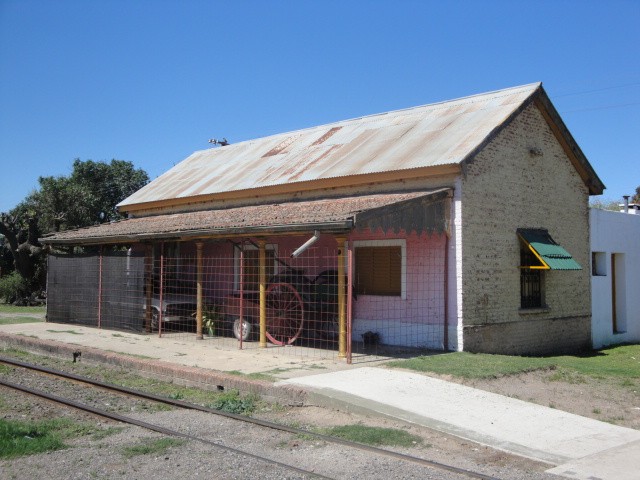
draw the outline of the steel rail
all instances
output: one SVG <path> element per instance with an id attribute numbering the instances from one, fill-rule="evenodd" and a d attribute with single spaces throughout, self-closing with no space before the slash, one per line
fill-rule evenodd
<path id="1" fill-rule="evenodd" d="M 238 449 L 220 444 L 213 441 L 180 432 L 129 417 L 106 411 L 78 402 L 60 397 L 24 386 L 5 381 L 0 379 L 0 385 L 7 387 L 33 395 L 61 404 L 81 410 L 106 418 L 124 423 L 138 426 L 164 435 L 177 437 L 202 443 L 213 446 L 220 449 L 245 456 L 299 473 L 323 479 L 334 480 L 326 476 L 275 460 Z"/>
<path id="2" fill-rule="evenodd" d="M 179 400 L 165 397 L 103 382 L 58 370 L 31 364 L 0 356 L 0 362 L 57 376 L 145 399 L 163 403 L 182 408 L 196 410 L 217 415 L 251 424 L 298 435 L 309 435 L 321 440 L 331 443 L 338 444 L 376 454 L 383 455 L 400 460 L 419 464 L 427 467 L 439 469 L 482 480 L 500 480 L 499 478 L 430 460 L 363 444 L 319 433 L 279 424 L 242 415 L 226 412 Z"/>

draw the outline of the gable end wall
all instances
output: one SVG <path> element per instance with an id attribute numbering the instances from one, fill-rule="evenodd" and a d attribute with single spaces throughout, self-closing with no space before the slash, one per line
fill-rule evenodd
<path id="1" fill-rule="evenodd" d="M 574 351 L 590 347 L 590 262 L 588 212 L 588 190 L 536 106 L 532 103 L 507 126 L 462 170 L 462 297 L 464 350 L 470 351 L 511 354 L 541 354 Z M 533 312 L 520 310 L 520 272 L 519 241 L 516 234 L 517 228 L 546 228 L 554 239 L 569 251 L 583 268 L 579 271 L 547 271 L 543 272 L 546 309 Z M 531 155 L 530 149 L 538 150 L 543 155 Z"/>

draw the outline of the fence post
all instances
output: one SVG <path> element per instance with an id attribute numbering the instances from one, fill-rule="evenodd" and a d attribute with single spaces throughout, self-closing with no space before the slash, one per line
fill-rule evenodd
<path id="1" fill-rule="evenodd" d="M 348 258 L 347 265 L 347 329 L 347 363 L 352 364 L 352 334 L 353 312 L 353 253 L 352 242 L 348 243 L 347 258 Z"/>
<path id="2" fill-rule="evenodd" d="M 98 328 L 101 328 L 102 310 L 102 293 L 103 287 L 102 283 L 103 277 L 103 246 L 101 245 L 99 249 L 99 268 L 98 291 L 98 320 L 97 318 L 98 324 Z"/>
<path id="3" fill-rule="evenodd" d="M 152 262 L 153 248 L 152 244 L 147 244 L 145 250 L 145 291 L 146 299 L 145 322 L 145 331 L 149 334 L 151 331 L 152 309 L 153 271 L 153 266 Z"/>
<path id="4" fill-rule="evenodd" d="M 203 339 L 202 322 L 202 315 L 203 311 L 202 304 L 202 269 L 202 252 L 203 242 L 199 241 L 196 242 L 197 260 L 197 291 L 196 295 L 197 309 L 196 315 L 197 327 L 196 337 L 199 341 Z"/>
<path id="5" fill-rule="evenodd" d="M 345 274 L 344 265 L 344 252 L 346 245 L 346 239 L 343 237 L 335 237 L 338 244 L 338 305 L 339 325 L 338 358 L 346 358 L 346 339 L 347 341 L 346 320 L 345 283 L 344 278 Z"/>
<path id="6" fill-rule="evenodd" d="M 266 243 L 263 239 L 258 242 L 259 246 L 259 301 L 260 323 L 260 337 L 259 344 L 261 348 L 267 348 L 266 329 Z"/>

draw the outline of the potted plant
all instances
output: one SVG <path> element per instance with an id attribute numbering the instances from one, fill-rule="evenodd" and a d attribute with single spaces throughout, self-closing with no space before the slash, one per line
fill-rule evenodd
<path id="1" fill-rule="evenodd" d="M 216 332 L 216 326 L 221 317 L 220 308 L 216 305 L 212 305 L 204 308 L 203 311 L 202 322 L 203 320 L 203 328 L 209 336 L 214 336 Z"/>

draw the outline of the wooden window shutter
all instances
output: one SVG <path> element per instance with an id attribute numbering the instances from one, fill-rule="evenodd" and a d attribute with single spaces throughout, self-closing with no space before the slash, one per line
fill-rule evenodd
<path id="1" fill-rule="evenodd" d="M 401 288 L 402 250 L 400 246 L 377 246 L 373 247 L 355 247 L 356 292 L 359 294 L 368 295 L 401 296 Z"/>

